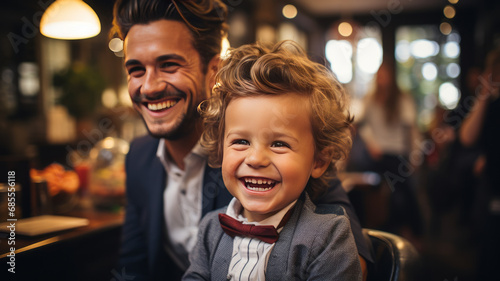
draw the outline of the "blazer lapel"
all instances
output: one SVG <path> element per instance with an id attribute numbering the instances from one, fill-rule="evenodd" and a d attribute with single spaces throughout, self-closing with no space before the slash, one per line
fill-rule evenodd
<path id="1" fill-rule="evenodd" d="M 227 280 L 227 274 L 229 271 L 229 266 L 231 259 L 233 248 L 233 239 L 227 235 L 228 234 L 223 233 L 220 240 L 219 244 L 215 251 L 213 259 L 211 263 L 211 270 L 213 274 L 211 277 L 211 280 Z"/>
<path id="2" fill-rule="evenodd" d="M 266 270 L 266 280 L 282 280 L 285 272 L 288 270 L 288 263 L 292 240 L 296 229 L 296 225 L 300 216 L 303 207 L 306 194 L 305 195 L 305 191 L 298 200 L 295 206 L 292 214 L 290 218 L 279 235 L 279 238 L 271 252 Z"/>
<path id="3" fill-rule="evenodd" d="M 163 246 L 163 238 L 165 234 L 165 222 L 163 218 L 164 210 L 164 205 L 163 194 L 166 182 L 166 173 L 164 168 L 159 159 L 155 157 L 147 173 L 149 181 L 147 181 L 151 186 L 144 186 L 144 188 L 149 188 L 149 199 L 150 205 L 148 214 L 151 218 L 149 221 L 149 231 L 148 238 L 151 241 L 147 244 L 151 247 Z M 161 262 L 161 258 L 156 256 L 157 254 L 163 252 L 153 248 L 148 251 L 151 255 L 150 257 L 151 261 L 150 265 L 153 269 L 163 267 L 160 265 L 155 265 L 156 263 Z"/>

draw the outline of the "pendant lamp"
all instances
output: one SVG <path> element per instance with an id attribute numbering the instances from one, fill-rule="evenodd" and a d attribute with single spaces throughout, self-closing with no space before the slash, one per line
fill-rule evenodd
<path id="1" fill-rule="evenodd" d="M 57 39 L 65 39 L 67 40 L 82 39 L 93 37 L 99 34 L 101 29 L 99 18 L 91 7 L 81 0 L 57 0 L 47 8 L 40 21 L 40 32 L 45 36 Z"/>

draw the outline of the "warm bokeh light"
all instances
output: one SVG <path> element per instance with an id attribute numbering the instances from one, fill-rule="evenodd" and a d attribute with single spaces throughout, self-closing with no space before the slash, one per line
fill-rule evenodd
<path id="1" fill-rule="evenodd" d="M 459 2 L 459 0 L 448 0 L 451 4 L 455 4 Z"/>
<path id="2" fill-rule="evenodd" d="M 114 52 L 119 52 L 123 50 L 123 41 L 119 38 L 114 38 L 112 39 L 111 39 L 108 45 L 109 49 Z"/>
<path id="3" fill-rule="evenodd" d="M 256 41 L 259 41 L 263 43 L 270 43 L 275 42 L 276 38 L 276 31 L 274 27 L 270 25 L 262 25 L 257 28 L 256 35 Z"/>
<path id="4" fill-rule="evenodd" d="M 132 106 L 132 102 L 128 91 L 128 87 L 126 85 L 121 87 L 120 88 L 118 94 L 118 99 L 120 104 L 126 106 Z"/>
<path id="5" fill-rule="evenodd" d="M 356 59 L 356 63 L 360 70 L 365 73 L 374 74 L 377 72 L 382 62 L 383 56 L 383 52 L 381 44 L 374 38 L 363 38 L 358 42 L 357 46 Z"/>
<path id="6" fill-rule="evenodd" d="M 225 58 L 227 57 L 230 46 L 230 43 L 226 36 L 222 39 L 222 43 L 221 54 L 220 53 L 221 58 Z"/>
<path id="7" fill-rule="evenodd" d="M 93 37 L 99 34 L 101 29 L 100 21 L 96 13 L 87 4 L 80 0 L 57 0 L 50 5 L 42 16 L 40 23 L 40 32 L 45 36 L 57 39 L 83 39 Z"/>
<path id="8" fill-rule="evenodd" d="M 345 37 L 349 37 L 352 34 L 353 30 L 352 25 L 350 23 L 346 22 L 343 22 L 339 24 L 338 29 L 339 34 Z"/>
<path id="9" fill-rule="evenodd" d="M 451 33 L 452 29 L 451 25 L 447 22 L 443 22 L 441 23 L 439 28 L 442 34 L 447 35 Z"/>
<path id="10" fill-rule="evenodd" d="M 353 75 L 352 70 L 352 57 L 353 51 L 351 43 L 345 40 L 331 40 L 327 42 L 325 49 L 326 57 L 331 64 L 331 68 L 333 72 L 336 76 L 339 82 L 344 84 L 349 83 L 352 79 Z"/>
<path id="11" fill-rule="evenodd" d="M 288 4 L 289 5 L 285 5 L 282 10 L 283 16 L 289 19 L 292 19 L 296 17 L 298 12 L 297 11 L 296 7 L 294 5 Z"/>
<path id="12" fill-rule="evenodd" d="M 425 58 L 433 56 L 436 56 L 439 52 L 439 45 L 437 42 L 425 39 L 418 39 L 410 43 L 410 51 L 412 56 L 416 58 Z"/>
<path id="13" fill-rule="evenodd" d="M 456 13 L 455 9 L 450 5 L 449 5 L 445 6 L 445 7 L 443 11 L 443 14 L 449 19 L 451 19 L 455 17 Z"/>
<path id="14" fill-rule="evenodd" d="M 113 89 L 109 88 L 108 88 L 104 90 L 101 97 L 101 101 L 104 107 L 105 106 L 107 108 L 111 108 L 115 107 L 118 102 L 118 99 L 116 93 Z"/>
<path id="15" fill-rule="evenodd" d="M 455 108 L 458 104 L 458 102 L 460 98 L 460 92 L 458 88 L 453 84 L 450 82 L 446 82 L 442 84 L 441 84 L 439 88 L 439 101 L 441 105 L 450 110 Z"/>

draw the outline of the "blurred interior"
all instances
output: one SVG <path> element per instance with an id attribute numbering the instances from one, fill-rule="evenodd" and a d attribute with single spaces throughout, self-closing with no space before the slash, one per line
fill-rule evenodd
<path id="1" fill-rule="evenodd" d="M 476 150 L 459 149 L 457 131 L 471 107 L 466 97 L 474 97 L 487 52 L 500 44 L 500 2 L 492 0 L 360 0 L 352 1 L 330 0 L 247 0 L 227 0 L 229 11 L 229 46 L 235 47 L 256 41 L 273 42 L 288 39 L 297 41 L 313 59 L 329 67 L 350 94 L 352 111 L 356 122 L 353 149 L 340 177 L 348 191 L 363 227 L 393 232 L 411 241 L 425 260 L 424 280 L 476 280 L 478 264 L 479 217 L 475 217 L 478 174 L 473 170 L 480 156 Z M 113 1 L 84 0 L 96 12 L 101 22 L 101 33 L 95 37 L 81 40 L 61 40 L 48 38 L 39 33 L 41 15 L 52 1 L 4 1 L 0 10 L 0 143 L 0 182 L 7 183 L 7 171 L 15 171 L 19 190 L 16 218 L 26 218 L 45 214 L 86 217 L 91 221 L 80 234 L 67 230 L 39 236 L 18 235 L 19 245 L 28 247 L 18 255 L 19 270 L 28 265 L 34 267 L 47 253 L 29 248 L 33 243 L 51 244 L 54 237 L 74 241 L 56 245 L 48 252 L 63 253 L 70 248 L 80 265 L 66 270 L 83 271 L 88 280 L 109 280 L 115 276 L 111 266 L 116 258 L 124 205 L 123 162 L 130 141 L 135 137 L 147 133 L 142 121 L 132 109 L 127 89 L 123 60 L 122 41 L 107 36 L 111 26 Z M 404 179 L 409 185 L 415 205 L 405 204 L 403 224 L 391 225 L 395 192 L 390 183 L 401 181 L 399 177 L 389 179 L 366 165 L 367 153 L 361 126 L 367 98 L 376 91 L 377 77 L 383 60 L 393 66 L 389 79 L 393 79 L 400 91 L 411 97 L 415 110 L 413 118 L 416 133 L 410 137 L 409 164 L 402 160 L 398 164 L 404 166 Z M 6 191 L 0 188 L 0 214 L 6 209 Z M 445 131 L 445 139 L 436 140 L 435 133 Z M 49 202 L 41 202 L 40 195 L 48 192 Z M 443 166 L 443 161 L 454 162 L 458 167 Z M 61 262 L 74 257 L 70 255 L 55 260 Z M 0 232 L 1 245 L 8 236 Z M 89 249 L 98 249 L 98 260 Z M 2 264 L 7 255 L 2 247 Z M 8 219 L 2 215 L 0 223 Z"/>

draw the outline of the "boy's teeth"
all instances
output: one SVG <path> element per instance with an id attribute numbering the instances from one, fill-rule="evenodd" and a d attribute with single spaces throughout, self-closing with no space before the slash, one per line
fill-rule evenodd
<path id="1" fill-rule="evenodd" d="M 169 100 L 167 101 L 166 101 L 158 103 L 148 103 L 147 105 L 149 110 L 154 110 L 152 111 L 161 110 L 167 108 L 169 108 L 173 106 L 177 103 L 177 101 Z"/>
<path id="2" fill-rule="evenodd" d="M 256 188 L 248 186 L 247 187 L 248 189 L 254 191 L 264 191 L 272 189 L 272 187 L 265 188 L 255 187 Z"/>
<path id="3" fill-rule="evenodd" d="M 276 183 L 275 181 L 268 179 L 263 179 L 247 178 L 242 179 L 244 180 L 246 186 L 249 190 L 256 191 L 264 191 L 272 189 Z"/>

